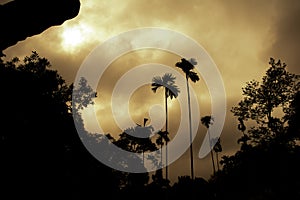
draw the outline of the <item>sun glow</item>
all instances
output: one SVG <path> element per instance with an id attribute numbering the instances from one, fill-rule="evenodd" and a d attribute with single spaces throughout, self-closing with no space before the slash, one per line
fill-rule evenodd
<path id="1" fill-rule="evenodd" d="M 89 34 L 91 33 L 91 29 L 89 27 L 81 25 L 82 26 L 65 27 L 61 35 L 62 41 L 62 43 L 61 44 L 64 50 L 73 52 L 76 49 L 81 46 L 88 41 Z"/>

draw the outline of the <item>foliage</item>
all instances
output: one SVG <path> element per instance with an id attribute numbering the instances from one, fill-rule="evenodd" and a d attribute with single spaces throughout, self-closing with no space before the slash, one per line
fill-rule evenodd
<path id="1" fill-rule="evenodd" d="M 221 163 L 223 164 L 223 169 L 213 176 L 210 181 L 214 186 L 219 199 L 229 198 L 234 199 L 251 199 L 296 199 L 300 198 L 300 194 L 297 189 L 300 185 L 299 178 L 300 149 L 296 142 L 299 135 L 299 125 L 290 128 L 292 124 L 295 125 L 295 120 L 299 114 L 299 109 L 296 102 L 299 102 L 299 75 L 289 73 L 286 69 L 286 65 L 279 60 L 277 62 L 271 57 L 269 64 L 270 66 L 265 75 L 260 82 L 254 80 L 247 83 L 242 89 L 244 97 L 231 111 L 237 118 L 239 122 L 238 129 L 243 133 L 242 137 L 237 141 L 241 144 L 241 149 L 231 156 L 223 156 Z M 252 126 L 247 129 L 246 123 Z"/>
<path id="2" fill-rule="evenodd" d="M 19 195 L 23 198 L 43 198 L 37 191 L 53 199 L 59 196 L 68 199 L 92 199 L 108 193 L 107 198 L 114 199 L 126 198 L 135 199 L 145 199 L 164 198 L 169 199 L 198 198 L 219 200 L 224 199 L 300 199 L 300 172 L 300 156 L 299 138 L 300 134 L 299 115 L 300 96 L 299 85 L 299 75 L 289 73 L 286 68 L 286 64 L 270 59 L 270 66 L 261 82 L 255 80 L 248 82 L 243 89 L 243 99 L 231 110 L 239 123 L 237 129 L 243 133 L 238 141 L 241 145 L 241 149 L 232 155 L 223 156 L 220 163 L 224 166 L 219 170 L 207 181 L 203 178 L 182 176 L 171 186 L 168 179 L 163 179 L 162 170 L 157 170 L 152 176 L 152 183 L 148 173 L 126 173 L 113 170 L 99 162 L 84 147 L 74 125 L 74 120 L 78 121 L 84 131 L 84 126 L 80 111 L 92 103 L 97 96 L 83 77 L 75 88 L 63 79 L 56 70 L 51 69 L 51 64 L 47 59 L 39 56 L 37 52 L 32 52 L 31 56 L 26 56 L 21 62 L 18 57 L 6 62 L 0 59 L 0 85 L 3 96 L 1 100 L 2 108 L 1 130 L 0 135 L 1 181 L 1 190 L 4 195 L 19 199 Z M 157 146 L 148 137 L 154 129 L 144 123 L 144 127 L 139 125 L 124 130 L 116 140 L 109 134 L 104 135 L 110 140 L 102 140 L 104 134 L 93 134 L 86 132 L 92 146 L 105 141 L 107 146 L 114 144 L 125 150 L 140 153 L 157 150 Z M 197 80 L 191 72 L 193 65 L 184 59 L 177 64 L 192 79 Z M 167 131 L 160 131 L 156 143 L 162 145 L 169 140 Z M 213 138 L 215 145 L 213 151 L 217 154 L 223 150 L 219 138 Z M 212 122 L 212 116 L 201 117 L 201 121 L 208 129 Z M 162 79 L 157 78 L 152 86 L 155 91 L 161 86 L 165 86 Z M 113 158 L 112 152 L 100 152 L 109 158 Z M 173 98 L 179 94 L 174 93 Z M 142 164 L 142 158 L 138 157 Z M 172 96 L 171 92 L 168 97 Z"/>
<path id="3" fill-rule="evenodd" d="M 166 73 L 161 77 L 157 76 L 153 78 L 151 86 L 153 87 L 151 88 L 153 92 L 156 92 L 158 88 L 162 87 L 165 88 L 165 92 L 166 98 L 170 98 L 169 97 L 172 99 L 177 97 L 179 92 L 180 92 L 179 88 L 175 85 L 175 81 L 176 77 L 175 78 L 172 74 Z"/>
<path id="4" fill-rule="evenodd" d="M 47 59 L 39 56 L 34 50 L 30 56 L 26 56 L 21 62 L 19 58 L 14 58 L 9 61 L 0 61 L 0 85 L 3 96 L 1 99 L 2 107 L 2 115 L 0 136 L 1 177 L 2 195 L 17 199 L 22 198 L 45 198 L 41 194 L 53 199 L 59 196 L 62 198 L 88 198 L 96 193 L 96 186 L 101 188 L 105 191 L 116 191 L 117 189 L 111 169 L 103 165 L 98 161 L 86 150 L 81 142 L 74 125 L 71 106 L 72 104 L 72 84 L 67 84 L 57 70 L 51 69 L 51 64 Z M 81 118 L 79 114 L 77 119 Z"/>
<path id="5" fill-rule="evenodd" d="M 196 72 L 192 71 L 194 69 L 194 65 L 190 62 L 184 58 L 182 58 L 181 61 L 176 63 L 175 66 L 179 68 L 185 73 L 186 77 L 190 79 L 192 82 L 196 82 L 200 80 L 200 79 Z"/>
<path id="6" fill-rule="evenodd" d="M 256 126 L 252 126 L 245 134 L 247 137 L 247 144 L 254 145 L 270 141 L 275 138 L 286 133 L 287 122 L 290 118 L 292 112 L 291 103 L 295 97 L 295 94 L 299 91 L 300 85 L 299 81 L 300 77 L 299 75 L 289 73 L 286 69 L 286 64 L 279 60 L 276 62 L 272 57 L 269 63 L 270 67 L 266 72 L 265 77 L 264 75 L 261 82 L 253 80 L 247 83 L 246 86 L 242 89 L 244 98 L 238 104 L 238 106 L 233 107 L 231 111 L 237 117 L 240 122 L 240 126 L 243 132 L 245 128 L 244 122 L 250 121 L 254 122 Z"/>

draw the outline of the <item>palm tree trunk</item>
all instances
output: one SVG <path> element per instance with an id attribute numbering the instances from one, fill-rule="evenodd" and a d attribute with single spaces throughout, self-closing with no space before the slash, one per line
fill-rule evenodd
<path id="1" fill-rule="evenodd" d="M 216 171 L 215 167 L 214 158 L 213 151 L 211 145 L 211 139 L 209 129 L 208 129 L 209 143 L 211 156 L 213 169 L 213 173 L 214 175 Z"/>
<path id="2" fill-rule="evenodd" d="M 163 165 L 163 151 L 162 150 L 163 144 L 161 144 L 161 149 L 160 147 L 161 153 L 161 168 Z M 162 168 L 161 169 L 162 171 Z"/>
<path id="3" fill-rule="evenodd" d="M 168 113 L 167 98 L 167 90 L 165 87 L 165 105 L 166 119 L 165 124 L 166 130 L 166 134 L 168 134 Z M 166 140 L 166 178 L 168 181 L 168 147 L 167 149 L 168 145 Z"/>
<path id="4" fill-rule="evenodd" d="M 193 155 L 192 140 L 192 131 L 191 116 L 190 98 L 189 87 L 188 79 L 188 75 L 186 73 L 186 83 L 187 87 L 188 101 L 189 120 L 189 124 L 190 140 L 190 154 L 191 170 L 191 178 L 194 179 L 194 174 L 193 159 Z"/>
<path id="5" fill-rule="evenodd" d="M 213 153 L 211 150 L 211 156 L 213 168 L 213 174 L 215 174 L 216 170 L 215 171 L 215 166 Z"/>
<path id="6" fill-rule="evenodd" d="M 217 168 L 218 172 L 220 170 L 219 163 L 219 156 L 218 152 L 216 152 L 216 156 Z"/>
<path id="7" fill-rule="evenodd" d="M 144 149 L 142 152 L 142 157 L 143 165 L 145 168 L 144 159 Z"/>

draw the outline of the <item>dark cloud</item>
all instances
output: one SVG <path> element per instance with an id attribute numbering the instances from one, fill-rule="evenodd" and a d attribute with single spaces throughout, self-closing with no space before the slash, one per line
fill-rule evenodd
<path id="1" fill-rule="evenodd" d="M 299 74 L 300 72 L 299 62 L 300 42 L 300 1 L 294 0 L 290 0 L 286 1 L 278 1 L 273 11 L 275 16 L 270 32 L 270 36 L 274 36 L 274 41 L 270 48 L 268 48 L 264 54 L 265 58 L 272 57 L 276 59 L 280 59 L 288 65 L 288 69 L 290 72 Z"/>

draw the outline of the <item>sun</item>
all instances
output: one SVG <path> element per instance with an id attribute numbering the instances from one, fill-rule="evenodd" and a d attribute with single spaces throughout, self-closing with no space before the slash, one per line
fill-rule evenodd
<path id="1" fill-rule="evenodd" d="M 88 38 L 91 32 L 90 28 L 86 26 L 80 25 L 82 26 L 78 26 L 66 27 L 64 28 L 62 33 L 61 36 L 62 41 L 61 44 L 64 50 L 72 52 L 77 49 L 88 41 L 87 37 Z"/>
<path id="2" fill-rule="evenodd" d="M 77 28 L 69 28 L 64 31 L 62 36 L 64 40 L 65 45 L 71 45 L 75 46 L 81 43 L 82 43 L 83 39 L 83 36 L 81 31 Z"/>

